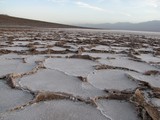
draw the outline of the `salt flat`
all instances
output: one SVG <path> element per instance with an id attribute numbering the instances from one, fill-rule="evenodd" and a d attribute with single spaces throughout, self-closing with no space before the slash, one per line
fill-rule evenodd
<path id="1" fill-rule="evenodd" d="M 70 120 L 160 120 L 160 48 L 160 33 L 139 32 L 125 31 L 119 31 L 80 29 L 47 29 L 11 28 L 13 29 L 4 28 L 0 30 L 0 120 L 52 120 L 50 119 L 59 120 L 65 119 Z"/>

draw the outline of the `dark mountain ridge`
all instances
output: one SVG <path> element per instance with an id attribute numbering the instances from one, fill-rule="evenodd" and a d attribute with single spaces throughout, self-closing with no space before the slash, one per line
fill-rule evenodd
<path id="1" fill-rule="evenodd" d="M 23 18 L 14 17 L 6 15 L 4 15 L 0 14 L 0 27 L 36 27 L 51 28 L 77 28 L 77 26 L 67 25 L 55 23 L 47 22 L 36 20 L 27 19 Z"/>

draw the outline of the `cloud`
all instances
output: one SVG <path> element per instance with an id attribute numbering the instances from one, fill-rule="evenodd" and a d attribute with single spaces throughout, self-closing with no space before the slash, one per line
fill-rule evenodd
<path id="1" fill-rule="evenodd" d="M 68 0 L 47 0 L 51 2 L 62 3 L 68 2 Z"/>
<path id="2" fill-rule="evenodd" d="M 156 8 L 160 6 L 160 0 L 146 0 L 147 5 L 150 6 L 155 7 Z"/>
<path id="3" fill-rule="evenodd" d="M 98 11 L 108 12 L 106 11 L 108 10 L 95 6 L 82 2 L 78 1 L 80 2 L 76 2 L 77 5 L 81 7 L 92 9 Z"/>

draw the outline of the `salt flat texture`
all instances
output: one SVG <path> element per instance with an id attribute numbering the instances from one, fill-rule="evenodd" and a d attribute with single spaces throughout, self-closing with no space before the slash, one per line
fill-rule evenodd
<path id="1" fill-rule="evenodd" d="M 105 59 L 110 58 L 114 59 L 122 57 L 123 57 L 127 56 L 123 54 L 118 54 L 104 53 L 93 53 L 83 52 L 82 55 L 89 55 L 93 57 L 100 57 L 98 58 Z"/>
<path id="2" fill-rule="evenodd" d="M 77 120 L 111 120 L 109 119 L 108 119 L 104 116 L 98 110 L 91 106 L 80 102 L 74 102 L 62 100 L 58 100 L 60 101 L 50 101 L 33 105 L 21 111 L 20 111 L 4 114 L 2 117 L 3 120 L 40 120 Z"/>
<path id="3" fill-rule="evenodd" d="M 151 54 L 140 54 L 142 55 L 137 55 L 137 57 L 142 59 L 144 61 L 149 62 L 147 63 L 152 62 L 160 62 L 160 58 L 156 57 L 155 57 Z"/>
<path id="4" fill-rule="evenodd" d="M 24 92 L 20 90 L 15 90 L 10 88 L 4 81 L 0 80 L 0 113 L 4 112 L 20 105 L 22 105 L 30 101 L 33 97 L 32 95 L 26 92 Z"/>
<path id="5" fill-rule="evenodd" d="M 100 59 L 99 62 L 103 64 L 114 66 L 126 68 L 140 72 L 143 72 L 141 73 L 151 70 L 159 70 L 157 68 L 146 63 L 138 62 L 130 60 L 126 59 L 128 58 L 124 58 L 120 57 L 122 58 L 117 58 L 112 60 L 108 60 Z"/>
<path id="6" fill-rule="evenodd" d="M 160 93 L 159 89 L 160 85 L 160 33 L 121 31 L 78 29 L 48 29 L 40 28 L 36 29 L 26 28 L 4 28 L 0 30 L 0 120 L 73 120 L 149 120 L 158 120 L 160 115 L 160 103 L 159 99 Z"/>
<path id="7" fill-rule="evenodd" d="M 148 82 L 151 86 L 155 87 L 159 87 L 160 85 L 160 75 L 152 75 L 150 76 L 144 75 L 137 73 L 128 73 L 128 75 L 130 75 L 134 78 L 138 80 Z"/>
<path id="8" fill-rule="evenodd" d="M 130 103 L 124 101 L 110 100 L 100 100 L 98 101 L 99 109 L 101 109 L 103 113 L 104 114 L 110 118 L 110 120 L 139 120 L 141 119 L 138 119 L 137 114 L 136 108 Z"/>
<path id="9" fill-rule="evenodd" d="M 135 89 L 138 85 L 137 86 L 136 82 L 130 80 L 125 76 L 125 72 L 120 70 L 98 70 L 100 71 L 96 71 L 88 76 L 88 80 L 91 84 L 97 88 L 102 89 L 102 90 L 105 89 L 109 89 L 124 90 Z"/>
<path id="10" fill-rule="evenodd" d="M 0 48 L 1 49 L 9 50 L 14 51 L 24 51 L 29 49 L 26 47 L 3 47 L 5 48 Z"/>
<path id="11" fill-rule="evenodd" d="M 1 76 L 13 73 L 23 73 L 31 71 L 35 66 L 34 62 L 33 64 L 26 63 L 22 63 L 22 60 L 10 59 L 0 59 L 0 76 Z"/>
<path id="12" fill-rule="evenodd" d="M 51 70 L 47 69 L 46 70 L 42 70 L 35 74 L 21 78 L 19 83 L 23 86 L 26 86 L 34 91 L 38 90 L 58 92 L 62 92 L 72 94 L 76 96 L 90 97 L 94 97 L 100 95 L 105 95 L 105 93 L 104 92 L 100 90 L 95 88 L 88 84 L 82 84 L 82 81 L 79 81 L 81 80 L 75 77 L 69 76 L 61 72 L 55 70 Z"/>
<path id="13" fill-rule="evenodd" d="M 55 59 L 50 58 L 46 60 L 44 64 L 47 68 L 52 69 L 58 70 L 63 72 L 69 75 L 76 76 L 86 76 L 91 72 L 94 70 L 93 67 L 93 66 L 98 64 L 98 63 L 87 60 L 77 59 L 73 59 L 57 58 L 53 58 Z"/>

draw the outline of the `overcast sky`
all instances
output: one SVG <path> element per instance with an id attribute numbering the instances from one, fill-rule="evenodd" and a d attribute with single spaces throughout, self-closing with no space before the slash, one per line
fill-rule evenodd
<path id="1" fill-rule="evenodd" d="M 160 20 L 160 0 L 0 0 L 0 14 L 4 14 L 21 17 L 35 19 L 48 21 L 53 22 L 71 24 L 92 23 L 102 23 L 129 22 L 138 22 L 154 20 Z"/>

